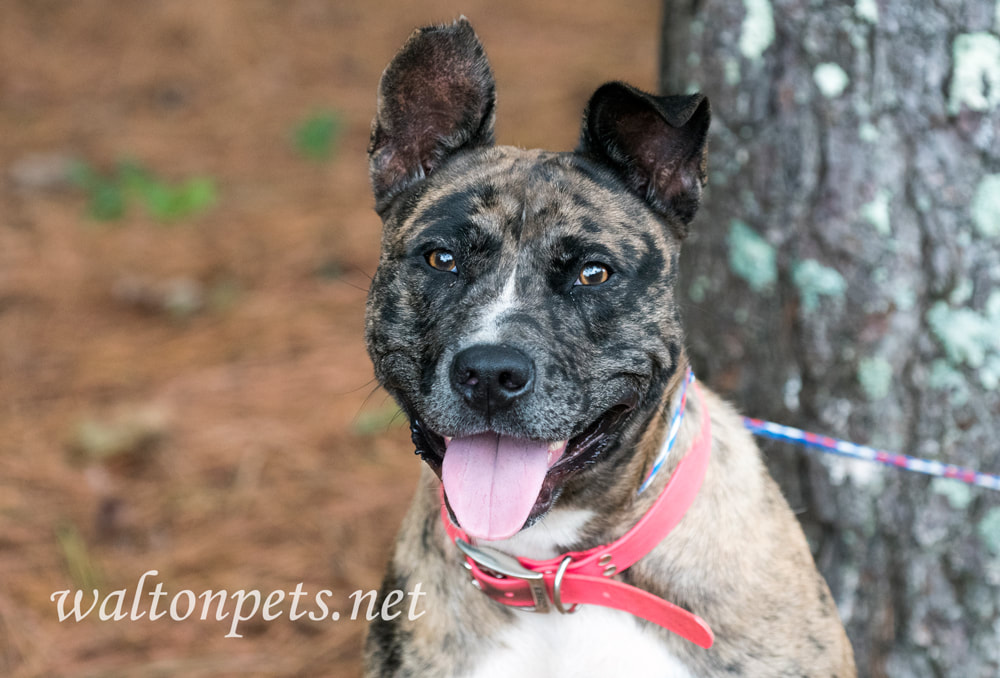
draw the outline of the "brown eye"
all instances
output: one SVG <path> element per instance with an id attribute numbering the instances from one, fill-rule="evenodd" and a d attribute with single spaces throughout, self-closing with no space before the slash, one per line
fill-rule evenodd
<path id="1" fill-rule="evenodd" d="M 607 281 L 611 277 L 611 272 L 610 268 L 603 264 L 596 262 L 588 262 L 582 269 L 577 279 L 574 284 L 591 286 L 601 284 Z"/>
<path id="2" fill-rule="evenodd" d="M 426 255 L 426 259 L 429 265 L 435 269 L 447 272 L 457 272 L 457 266 L 453 253 L 445 249 L 438 249 L 430 252 Z"/>

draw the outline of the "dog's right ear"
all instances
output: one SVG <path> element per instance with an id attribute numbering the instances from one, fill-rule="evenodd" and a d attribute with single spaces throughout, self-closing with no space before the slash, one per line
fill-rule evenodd
<path id="1" fill-rule="evenodd" d="M 463 17 L 451 25 L 424 27 L 414 32 L 383 73 L 379 86 L 377 108 L 368 149 L 370 174 L 376 201 L 376 211 L 382 213 L 397 195 L 433 172 L 450 156 L 461 149 L 492 145 L 494 140 L 495 82 L 482 46 L 467 19 Z"/>

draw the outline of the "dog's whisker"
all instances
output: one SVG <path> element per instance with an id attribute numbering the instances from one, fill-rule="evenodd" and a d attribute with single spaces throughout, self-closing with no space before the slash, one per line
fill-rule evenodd
<path id="1" fill-rule="evenodd" d="M 355 272 L 360 273 L 373 282 L 374 281 L 374 277 L 359 266 L 355 264 L 349 264 L 350 269 L 351 269 Z"/>
<path id="2" fill-rule="evenodd" d="M 357 423 L 358 419 L 368 402 L 375 393 L 381 389 L 381 384 L 376 383 L 374 386 L 359 406 L 352 419 L 352 423 Z M 385 396 L 388 396 L 387 392 Z"/>
<path id="3" fill-rule="evenodd" d="M 396 411 L 396 413 L 392 416 L 390 420 L 386 426 L 386 431 L 390 430 L 400 416 L 405 416 L 405 414 L 401 409 Z"/>
<path id="4" fill-rule="evenodd" d="M 371 385 L 377 381 L 377 377 L 372 377 L 372 378 L 356 387 L 350 389 L 345 391 L 332 393 L 335 396 L 343 396 L 352 394 L 357 392 Z M 376 383 L 376 389 L 378 386 Z"/>
<path id="5" fill-rule="evenodd" d="M 341 278 L 337 278 L 336 281 L 340 283 L 348 286 L 363 292 L 367 294 L 369 292 L 369 288 L 360 286 L 350 282 L 345 279 Z"/>

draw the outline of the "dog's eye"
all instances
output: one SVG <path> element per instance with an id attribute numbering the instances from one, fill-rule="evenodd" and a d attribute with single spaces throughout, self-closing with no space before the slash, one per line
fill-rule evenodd
<path id="1" fill-rule="evenodd" d="M 454 254 L 447 249 L 436 249 L 426 254 L 426 259 L 429 265 L 435 269 L 447 272 L 457 272 L 457 266 Z"/>
<path id="2" fill-rule="evenodd" d="M 598 262 L 588 262 L 581 270 L 577 279 L 574 283 L 576 285 L 589 285 L 587 286 L 599 285 L 607 281 L 610 277 L 612 273 L 611 269 L 607 266 Z"/>

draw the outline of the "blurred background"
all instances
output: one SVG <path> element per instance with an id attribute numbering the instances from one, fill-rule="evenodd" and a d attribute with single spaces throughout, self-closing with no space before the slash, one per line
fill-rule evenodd
<path id="1" fill-rule="evenodd" d="M 487 47 L 499 85 L 498 141 L 527 147 L 572 148 L 583 107 L 593 89 L 612 78 L 655 89 L 659 35 L 658 2 L 362 2 L 231 0 L 126 3 L 109 1 L 5 0 L 0 6 L 0 676 L 357 676 L 365 622 L 256 621 L 243 623 L 244 639 L 226 639 L 226 621 L 58 621 L 51 593 L 65 589 L 134 590 L 140 574 L 154 568 L 168 592 L 229 589 L 334 591 L 336 601 L 355 590 L 376 588 L 419 469 L 404 422 L 385 393 L 376 390 L 362 339 L 365 289 L 377 261 L 380 223 L 372 209 L 365 152 L 380 72 L 416 26 L 469 16 Z"/>

